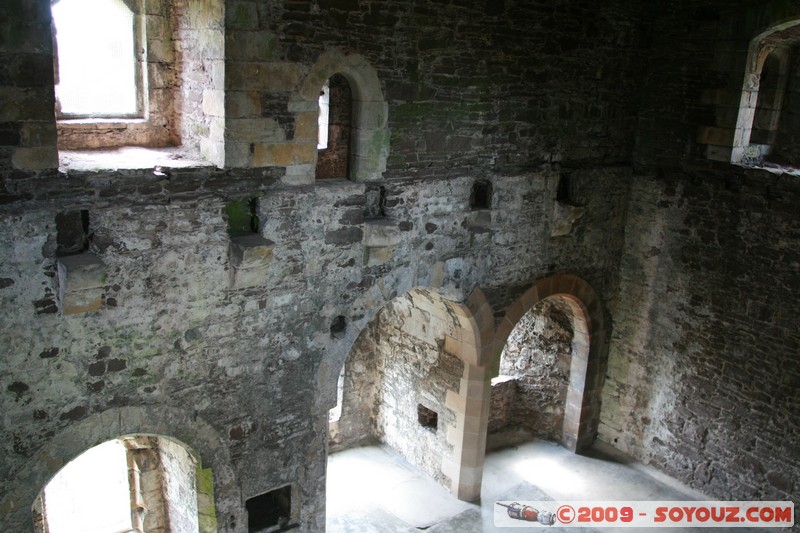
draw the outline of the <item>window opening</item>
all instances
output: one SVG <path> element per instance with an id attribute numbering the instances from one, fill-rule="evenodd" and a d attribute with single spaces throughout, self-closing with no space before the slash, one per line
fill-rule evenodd
<path id="1" fill-rule="evenodd" d="M 69 211 L 56 214 L 56 230 L 57 234 L 56 239 L 56 256 L 63 257 L 82 253 L 87 251 L 90 243 L 89 222 L 89 215 L 88 210 L 82 210 L 78 211 Z"/>
<path id="2" fill-rule="evenodd" d="M 342 411 L 343 395 L 345 374 L 345 370 L 344 365 L 338 377 L 337 384 L 337 397 L 336 404 L 333 408 L 329 410 L 329 422 L 333 422 L 338 421 L 341 417 Z"/>
<path id="3" fill-rule="evenodd" d="M 56 87 L 57 115 L 61 117 L 128 117 L 141 115 L 136 67 L 134 23 L 134 14 L 122 0 L 57 0 L 51 7 L 55 37 Z"/>
<path id="4" fill-rule="evenodd" d="M 294 528 L 289 523 L 291 516 L 291 484 L 252 498 L 246 501 L 246 507 L 248 514 L 248 529 L 250 533 L 256 533 L 280 531 Z"/>
<path id="5" fill-rule="evenodd" d="M 330 86 L 329 81 L 326 81 L 321 90 L 319 98 L 318 139 L 317 150 L 328 149 L 329 127 L 329 117 L 330 111 L 329 107 L 330 99 Z"/>
<path id="6" fill-rule="evenodd" d="M 560 176 L 557 189 L 556 200 L 561 203 L 569 205 L 575 205 L 575 201 L 574 201 L 570 176 L 565 174 Z"/>
<path id="7" fill-rule="evenodd" d="M 258 206 L 258 198 L 245 199 L 235 200 L 225 205 L 225 209 L 228 220 L 228 233 L 233 236 L 251 234 L 259 232 L 260 219 L 257 212 Z"/>
<path id="8" fill-rule="evenodd" d="M 491 208 L 492 188 L 491 183 L 487 181 L 478 181 L 473 184 L 470 196 L 470 205 L 471 209 L 487 209 Z"/>
<path id="9" fill-rule="evenodd" d="M 348 81 L 342 74 L 334 74 L 322 88 L 319 102 L 320 106 L 318 153 L 316 172 L 316 179 L 347 178 L 349 174 L 351 133 L 352 125 L 352 91 Z"/>
<path id="10" fill-rule="evenodd" d="M 773 145 L 776 137 L 787 76 L 783 70 L 780 59 L 775 53 L 771 53 L 766 59 L 763 66 L 759 83 L 758 97 L 750 140 L 751 144 Z"/>
<path id="11" fill-rule="evenodd" d="M 418 404 L 417 412 L 418 416 L 418 421 L 421 426 L 434 432 L 436 432 L 438 428 L 438 413 L 428 408 L 421 404 Z"/>
<path id="12" fill-rule="evenodd" d="M 800 42 L 800 20 L 794 20 L 775 27 L 762 34 L 751 42 L 747 60 L 747 67 L 743 83 L 730 161 L 750 165 L 773 164 L 797 166 L 800 159 L 795 152 L 795 137 L 792 131 L 796 107 L 791 98 L 797 91 L 798 79 L 795 75 L 797 50 Z"/>

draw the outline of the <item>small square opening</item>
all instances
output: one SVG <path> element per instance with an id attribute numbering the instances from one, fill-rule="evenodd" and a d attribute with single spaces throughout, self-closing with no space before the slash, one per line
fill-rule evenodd
<path id="1" fill-rule="evenodd" d="M 90 240 L 89 223 L 89 214 L 88 210 L 81 210 L 58 213 L 55 218 L 57 234 L 56 239 L 57 240 L 56 255 L 62 257 L 83 253 L 88 250 Z"/>
<path id="2" fill-rule="evenodd" d="M 248 198 L 246 199 L 240 199 L 229 202 L 225 207 L 228 223 L 228 231 L 230 235 L 235 235 L 258 234 L 260 222 L 258 215 L 258 198 Z"/>
<path id="3" fill-rule="evenodd" d="M 428 408 L 421 404 L 418 404 L 418 421 L 421 426 L 432 431 L 436 432 L 438 428 L 438 413 Z"/>
<path id="4" fill-rule="evenodd" d="M 561 175 L 558 183 L 557 190 L 556 201 L 566 204 L 571 205 L 573 204 L 573 198 L 571 182 L 569 175 Z"/>
<path id="5" fill-rule="evenodd" d="M 248 515 L 248 533 L 262 533 L 282 531 L 293 528 L 289 524 L 291 517 L 291 484 L 283 487 L 249 499 L 245 502 Z"/>
<path id="6" fill-rule="evenodd" d="M 492 200 L 492 186 L 490 182 L 486 181 L 478 181 L 473 184 L 470 196 L 470 208 L 474 210 L 479 209 L 490 209 Z"/>

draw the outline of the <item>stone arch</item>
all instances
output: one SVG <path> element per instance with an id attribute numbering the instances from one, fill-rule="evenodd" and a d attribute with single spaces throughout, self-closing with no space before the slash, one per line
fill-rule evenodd
<path id="1" fill-rule="evenodd" d="M 750 41 L 747 57 L 731 157 L 731 162 L 736 163 L 751 161 L 760 162 L 770 151 L 775 141 L 759 144 L 751 144 L 751 138 L 754 128 L 754 122 L 758 110 L 765 107 L 765 102 L 759 96 L 762 74 L 769 59 L 773 59 L 777 64 L 774 68 L 778 71 L 775 75 L 777 79 L 770 102 L 766 104 L 772 111 L 776 129 L 784 94 L 789 66 L 789 47 L 800 41 L 800 18 L 776 24 L 763 31 Z"/>
<path id="2" fill-rule="evenodd" d="M 337 48 L 323 53 L 300 84 L 299 97 L 309 110 L 317 108 L 320 89 L 328 79 L 337 74 L 342 75 L 349 83 L 352 95 L 352 124 L 350 150 L 349 179 L 358 182 L 380 181 L 385 170 L 389 150 L 388 107 L 384 99 L 377 72 L 363 56 L 356 54 L 346 54 Z"/>
<path id="3" fill-rule="evenodd" d="M 220 531 L 227 531 L 224 522 L 231 516 L 234 523 L 243 523 L 244 518 L 239 491 L 234 482 L 234 472 L 226 445 L 213 427 L 192 413 L 179 409 L 155 406 L 151 407 L 126 407 L 111 409 L 92 415 L 66 428 L 51 439 L 16 473 L 13 491 L 5 494 L 0 502 L 5 528 L 11 531 L 26 531 L 30 529 L 32 507 L 40 492 L 63 467 L 84 452 L 102 443 L 125 435 L 149 435 L 162 437 L 179 443 L 201 460 L 204 467 L 212 470 L 215 507 Z"/>
<path id="4" fill-rule="evenodd" d="M 52 531 L 56 525 L 63 526 L 88 519 L 83 514 L 93 515 L 104 522 L 132 528 L 139 531 L 169 528 L 186 532 L 209 533 L 216 530 L 213 493 L 206 480 L 211 481 L 210 469 L 203 470 L 198 454 L 179 440 L 165 436 L 136 434 L 119 436 L 86 450 L 63 467 L 41 490 L 33 506 L 35 531 L 41 533 Z M 104 513 L 98 506 L 107 506 L 114 511 Z M 76 513 L 75 504 L 85 512 Z"/>
<path id="5" fill-rule="evenodd" d="M 477 287 L 465 302 L 458 302 L 450 299 L 434 289 L 414 288 L 390 300 L 387 304 L 401 297 L 407 297 L 413 301 L 414 308 L 430 319 L 417 325 L 426 335 L 444 339 L 440 348 L 443 353 L 458 358 L 463 364 L 461 375 L 456 377 L 458 383 L 446 390 L 441 407 L 447 408 L 451 414 L 447 417 L 452 423 L 440 429 L 451 450 L 441 458 L 440 472 L 449 482 L 449 488 L 454 495 L 465 500 L 473 500 L 479 497 L 487 428 L 489 384 L 485 364 L 491 357 L 494 326 L 492 310 L 481 290 Z M 367 325 L 377 317 L 380 310 L 375 310 Z M 408 320 L 418 320 L 417 316 Z M 330 375 L 338 375 L 334 370 Z M 413 329 L 414 325 L 405 325 Z"/>
<path id="6" fill-rule="evenodd" d="M 575 452 L 588 448 L 594 440 L 599 422 L 600 396 L 604 377 L 607 349 L 604 322 L 603 305 L 590 285 L 579 277 L 572 275 L 559 275 L 539 280 L 509 307 L 497 327 L 494 345 L 496 349 L 491 360 L 492 377 L 497 375 L 502 351 L 510 334 L 525 314 L 541 301 L 552 297 L 567 305 L 571 311 L 573 323 L 573 350 L 561 441 L 564 446 Z"/>

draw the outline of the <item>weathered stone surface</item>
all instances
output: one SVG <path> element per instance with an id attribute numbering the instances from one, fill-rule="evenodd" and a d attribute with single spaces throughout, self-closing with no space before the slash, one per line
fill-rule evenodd
<path id="1" fill-rule="evenodd" d="M 363 241 L 365 246 L 371 248 L 377 248 L 391 246 L 398 244 L 401 240 L 401 235 L 399 229 L 395 223 L 390 220 L 383 219 L 381 220 L 371 220 L 366 222 L 364 226 Z"/>
<path id="2" fill-rule="evenodd" d="M 54 168 L 58 167 L 58 156 L 54 145 L 46 147 L 40 147 L 32 148 L 22 147 L 15 150 L 12 159 L 12 163 L 15 168 L 25 170 L 38 170 Z"/>
<path id="3" fill-rule="evenodd" d="M 62 313 L 66 315 L 95 311 L 101 307 L 101 297 L 106 280 L 106 267 L 100 258 L 92 254 L 85 253 L 61 258 L 58 262 L 58 276 L 60 304 Z"/>
<path id="4" fill-rule="evenodd" d="M 576 222 L 583 216 L 584 212 L 583 208 L 574 206 L 565 205 L 560 202 L 554 202 L 553 219 L 553 223 L 550 236 L 554 237 L 570 235 Z"/>
<path id="5" fill-rule="evenodd" d="M 327 411 L 334 403 L 337 374 L 354 343 L 350 380 L 337 445 L 384 438 L 440 479 L 447 443 L 412 417 L 420 403 L 437 412 L 440 426 L 453 427 L 453 412 L 441 405 L 443 389 L 458 390 L 459 362 L 438 346 L 448 326 L 432 325 L 419 307 L 399 304 L 417 286 L 463 300 L 479 286 L 499 323 L 534 280 L 558 273 L 578 274 L 598 292 L 610 325 L 595 342 L 611 344 L 601 412 L 601 439 L 719 499 L 796 499 L 797 459 L 797 183 L 790 169 L 744 170 L 729 166 L 731 147 L 697 143 L 725 141 L 736 120 L 749 41 L 774 22 L 800 19 L 793 2 L 661 2 L 644 9 L 629 2 L 422 2 L 230 0 L 146 2 L 152 126 L 103 124 L 58 127 L 61 150 L 80 140 L 88 147 L 122 139 L 147 145 L 184 142 L 221 168 L 130 170 L 124 158 L 113 160 L 115 170 L 55 170 L 52 40 L 47 2 L 0 2 L 0 319 L 0 344 L 4 349 L 0 403 L 6 437 L 0 444 L 0 530 L 28 531 L 31 501 L 59 466 L 98 441 L 141 429 L 182 440 L 215 467 L 202 476 L 216 510 L 197 511 L 208 530 L 237 533 L 248 527 L 243 500 L 291 484 L 299 531 L 324 530 Z M 91 211 L 90 252 L 102 258 L 108 276 L 95 313 L 59 318 L 56 214 L 75 209 Z M 314 117 L 319 86 L 340 70 L 354 86 L 355 153 L 348 173 L 372 188 L 342 180 L 315 183 Z M 241 197 L 259 198 L 260 235 L 272 241 L 272 260 L 253 252 L 259 282 L 231 292 L 227 279 L 248 254 L 232 259 L 223 206 Z M 582 217 L 575 223 L 554 210 L 559 180 L 567 171 Z M 366 216 L 389 219 L 396 227 L 371 254 Z M 486 212 L 470 210 L 471 185 L 478 180 L 491 181 L 493 194 Z M 370 380 L 384 372 L 400 385 L 382 392 Z M 797 82 L 793 80 L 787 127 L 796 123 Z M 396 365 L 370 359 L 366 347 L 396 358 Z M 330 327 L 341 316 L 345 327 Z"/>
<path id="6" fill-rule="evenodd" d="M 266 143 L 255 143 L 252 159 L 253 166 L 285 166 L 310 164 L 314 162 L 316 155 L 316 147 L 308 142 L 304 143 L 296 142 Z"/>
<path id="7" fill-rule="evenodd" d="M 239 235 L 231 237 L 229 256 L 231 267 L 231 289 L 237 289 L 261 285 L 266 279 L 269 264 L 272 259 L 274 243 L 256 234 L 250 235 Z"/>
<path id="8" fill-rule="evenodd" d="M 771 471 L 797 472 L 800 467 L 792 450 L 798 440 L 797 418 L 790 415 L 796 392 L 792 384 L 800 377 L 796 363 L 798 299 L 784 297 L 798 290 L 796 237 L 794 207 L 798 192 L 795 186 L 783 190 L 781 199 L 769 199 L 770 179 L 753 175 L 738 192 L 726 188 L 722 172 L 712 180 L 658 179 L 641 175 L 632 188 L 626 247 L 621 259 L 620 293 L 611 308 L 616 324 L 609 359 L 609 368 L 602 404 L 600 438 L 699 489 L 721 497 L 791 499 L 785 483 L 765 473 Z"/>

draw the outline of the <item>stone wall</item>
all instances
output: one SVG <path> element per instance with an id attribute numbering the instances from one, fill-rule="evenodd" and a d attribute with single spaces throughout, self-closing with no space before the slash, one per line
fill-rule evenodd
<path id="1" fill-rule="evenodd" d="M 455 414 L 445 407 L 447 391 L 458 391 L 460 379 L 463 373 L 463 364 L 459 359 L 443 350 L 444 341 L 442 331 L 436 331 L 435 323 L 425 312 L 414 307 L 413 298 L 402 298 L 392 302 L 380 332 L 384 350 L 381 372 L 383 378 L 380 392 L 376 424 L 378 439 L 401 452 L 411 463 L 419 466 L 443 485 L 448 485 L 442 472 L 442 458 L 450 453 L 447 437 L 448 428 L 455 426 Z M 436 413 L 436 422 L 426 420 L 427 428 L 420 420 L 419 405 Z"/>
<path id="2" fill-rule="evenodd" d="M 315 102 L 322 83 L 348 61 L 327 61 L 327 53 L 357 54 L 373 67 L 381 84 L 382 98 L 369 103 L 388 104 L 388 139 L 379 134 L 369 141 L 382 149 L 391 147 L 386 178 L 456 175 L 478 168 L 516 170 L 545 162 L 566 161 L 581 165 L 625 163 L 632 142 L 632 99 L 628 98 L 636 56 L 629 53 L 639 38 L 639 29 L 626 2 L 482 2 L 355 2 L 349 1 L 295 2 L 236 0 L 226 6 L 227 49 L 231 60 L 226 64 L 229 112 L 226 122 L 228 164 L 246 166 L 291 165 L 294 172 L 313 172 L 316 113 Z M 306 91 L 299 99 L 292 90 L 302 84 Z M 369 117 L 356 115 L 355 120 L 371 124 Z M 356 68 L 348 78 L 357 81 L 360 71 Z M 370 154 L 379 154 L 376 147 L 364 147 Z M 363 134 L 373 134 L 373 127 L 366 125 Z M 242 137 L 256 123 L 259 128 Z"/>
<path id="3" fill-rule="evenodd" d="M 621 245 L 621 219 L 607 216 L 608 209 L 621 211 L 629 178 L 625 169 L 602 171 L 603 178 L 578 180 L 587 208 L 570 236 L 548 237 L 553 203 L 546 199 L 556 187 L 550 172 L 494 179 L 494 202 L 508 198 L 516 211 L 489 210 L 496 217 L 488 231 L 474 225 L 474 212 L 469 209 L 470 178 L 387 183 L 385 225 L 394 244 L 380 243 L 389 252 L 370 265 L 366 228 L 377 221 L 364 221 L 366 186 L 339 181 L 291 190 L 262 179 L 202 170 L 172 172 L 168 181 L 148 173 L 73 173 L 59 200 L 48 201 L 60 187 L 56 177 L 35 176 L 19 181 L 36 199 L 3 207 L 2 264 L 0 268 L 6 361 L 3 372 L 3 407 L 9 431 L 2 456 L 3 494 L 40 489 L 13 480 L 41 462 L 33 457 L 54 437 L 105 412 L 135 406 L 158 409 L 151 422 L 158 427 L 171 410 L 186 412 L 186 419 L 210 424 L 220 434 L 218 448 L 229 454 L 234 476 L 215 481 L 219 530 L 240 531 L 242 500 L 290 483 L 299 486 L 300 522 L 315 531 L 322 517 L 327 411 L 333 405 L 338 371 L 356 335 L 387 302 L 417 286 L 436 285 L 454 295 L 483 285 L 501 301 L 524 287 L 537 272 L 579 270 L 599 288 L 613 287 L 615 252 Z M 91 313 L 62 316 L 56 272 L 56 214 L 86 206 L 92 238 L 88 250 L 104 263 L 99 309 Z M 244 189 L 257 199 L 261 235 L 274 244 L 258 285 L 231 290 L 228 227 L 225 208 L 228 196 L 242 196 Z M 159 430 L 201 451 L 192 433 L 170 434 L 170 423 Z M 30 520 L 28 511 L 3 517 L 8 525 Z M 202 457 L 215 476 L 225 474 L 221 463 Z"/>
<path id="4" fill-rule="evenodd" d="M 672 176 L 663 180 L 641 175 L 633 185 L 625 253 L 622 260 L 620 297 L 612 307 L 615 328 L 604 395 L 600 438 L 692 486 L 719 498 L 796 500 L 800 427 L 797 416 L 798 364 L 797 299 L 785 297 L 799 289 L 798 260 L 797 184 L 755 171 L 732 171 Z M 732 189 L 724 179 L 732 179 L 741 185 Z"/>
<path id="5" fill-rule="evenodd" d="M 180 130 L 173 133 L 173 143 L 181 144 L 218 166 L 224 166 L 224 125 L 225 111 L 224 78 L 225 44 L 224 19 L 225 2 L 221 0 L 212 0 L 203 2 L 177 1 L 171 2 L 172 32 L 169 38 L 174 49 L 175 70 L 179 80 L 179 88 L 173 91 L 173 105 Z M 150 83 L 163 90 L 164 79 L 155 79 Z M 161 98 L 171 96 L 161 91 Z"/>
<path id="6" fill-rule="evenodd" d="M 3 39 L 0 43 L 0 61 L 4 66 L 0 75 L 0 168 L 5 176 L 10 169 L 19 168 L 35 170 L 58 167 L 56 144 L 56 125 L 54 119 L 53 59 L 52 40 L 50 36 L 51 13 L 49 3 L 41 1 L 33 2 L 15 0 L 2 3 L 0 10 Z M 8 184 L 4 183 L 1 193 L 7 195 Z"/>
<path id="7" fill-rule="evenodd" d="M 735 127 L 746 66 L 747 49 L 752 39 L 771 27 L 800 17 L 796 4 L 781 2 L 706 2 L 703 6 L 682 2 L 657 5 L 651 24 L 648 68 L 642 78 L 641 111 L 634 159 L 637 165 L 628 206 L 625 247 L 620 266 L 620 290 L 610 309 L 614 323 L 599 438 L 716 498 L 797 500 L 798 443 L 796 294 L 800 286 L 798 266 L 797 184 L 793 169 L 746 169 L 729 164 L 734 133 L 723 129 Z"/>
<path id="8" fill-rule="evenodd" d="M 164 473 L 164 498 L 171 503 L 168 510 L 169 520 L 169 531 L 198 532 L 198 499 L 196 477 L 196 462 L 183 446 L 168 439 L 159 439 L 158 447 L 161 463 Z"/>
<path id="9" fill-rule="evenodd" d="M 492 381 L 492 386 L 490 400 L 490 408 L 487 432 L 490 436 L 508 428 L 512 419 L 513 407 L 516 396 L 516 380 L 510 376 L 500 376 Z M 488 443 L 486 448 L 491 449 Z"/>
<path id="10" fill-rule="evenodd" d="M 207 44 L 182 55 L 197 83 L 183 86 L 184 134 L 204 142 L 218 168 L 57 172 L 48 1 L 2 3 L 0 54 L 0 223 L 0 344 L 3 348 L 0 406 L 6 438 L 0 445 L 0 530 L 27 531 L 31 522 L 30 504 L 52 471 L 76 454 L 75 442 L 142 432 L 170 436 L 192 447 L 211 471 L 219 532 L 246 531 L 245 500 L 291 484 L 294 519 L 304 532 L 324 529 L 327 411 L 333 405 L 340 365 L 386 325 L 372 319 L 390 302 L 420 286 L 463 300 L 480 285 L 499 318 L 536 278 L 567 272 L 585 279 L 607 305 L 617 292 L 629 191 L 635 179 L 625 259 L 635 263 L 645 245 L 637 240 L 661 206 L 649 196 L 659 190 L 649 173 L 633 178 L 630 163 L 637 106 L 643 15 L 628 2 L 364 2 L 334 1 L 302 2 L 231 0 L 224 3 L 224 77 L 212 72 L 212 86 L 204 85 L 209 70 L 221 68 L 219 29 L 197 5 L 220 8 L 219 3 L 177 2 L 189 43 Z M 349 74 L 375 73 L 376 101 L 362 102 L 355 117 L 372 134 L 360 156 L 386 156 L 386 172 L 373 160 L 370 186 L 339 180 L 298 182 L 296 172 L 314 171 L 317 111 L 302 92 L 307 85 L 316 91 L 330 74 L 323 67 L 356 59 Z M 102 264 L 96 275 L 97 309 L 65 315 L 65 276 L 58 271 L 56 216 L 87 210 L 90 236 L 87 252 Z M 642 377 L 628 383 L 617 369 L 611 387 L 630 386 L 617 401 L 610 392 L 604 437 L 673 473 L 673 458 L 690 456 L 669 440 L 645 446 L 623 405 L 630 396 L 655 394 Z M 622 310 L 622 303 L 638 298 L 637 283 L 628 279 L 614 313 L 620 313 L 617 359 L 649 329 L 641 309 Z M 459 366 L 429 338 L 426 342 L 395 332 L 407 345 L 438 356 L 431 397 L 438 400 L 444 387 L 458 391 Z M 259 241 L 236 244 L 229 235 L 226 206 L 238 200 L 257 207 Z M 776 317 L 790 317 L 777 287 L 790 285 L 793 270 L 775 257 L 792 251 L 786 243 L 762 247 L 752 235 L 749 244 L 771 257 L 779 272 L 776 285 L 762 287 L 778 301 Z M 639 158 L 644 161 L 672 131 L 651 102 L 642 123 Z M 794 338 L 785 325 L 770 353 L 781 365 Z M 474 183 L 490 182 L 492 192 L 485 206 L 470 206 Z M 741 214 L 734 193 L 721 190 L 725 212 Z M 713 466 L 732 470 L 730 453 L 717 451 Z M 700 320 L 708 333 L 728 319 L 721 315 Z M 350 365 L 351 386 L 373 367 Z M 417 365 L 395 367 L 401 373 L 424 377 Z M 778 218 L 788 239 L 794 227 L 785 213 Z M 711 220 L 718 206 L 703 203 L 702 220 Z M 688 381 L 664 382 L 668 391 L 681 391 Z M 659 424 L 674 426 L 669 414 L 657 409 Z M 773 482 L 775 465 L 757 454 Z M 568 199 L 558 193 L 563 179 L 569 182 Z M 442 424 L 450 426 L 447 409 L 437 410 Z M 390 413 L 370 410 L 369 415 L 388 421 Z M 735 391 L 754 393 L 741 378 Z M 384 439 L 401 425 L 384 424 Z M 373 435 L 362 428 L 354 433 L 359 441 Z M 764 408 L 769 402 L 755 398 L 748 406 Z M 775 438 L 765 449 L 784 452 Z M 744 267 L 760 261 L 738 256 Z M 684 145 L 666 155 L 681 158 Z M 787 210 L 792 195 L 776 204 Z M 657 322 L 653 336 L 669 327 Z M 737 367 L 718 361 L 727 372 Z M 720 442 L 736 449 L 732 438 Z"/>

